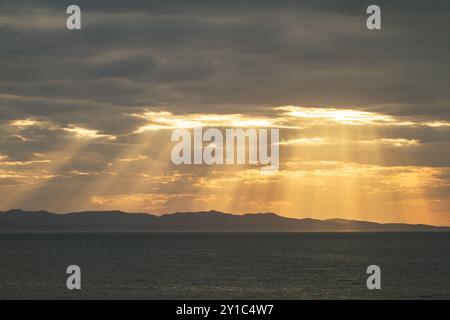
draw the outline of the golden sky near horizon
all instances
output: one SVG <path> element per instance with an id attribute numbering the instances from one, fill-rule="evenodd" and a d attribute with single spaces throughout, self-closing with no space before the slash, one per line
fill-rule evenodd
<path id="1" fill-rule="evenodd" d="M 32 132 L 50 131 L 53 136 L 64 137 L 60 148 L 47 153 L 36 153 L 28 161 L 14 161 L 5 156 L 0 157 L 0 180 L 11 182 L 1 186 L 4 197 L 1 204 L 2 209 L 16 208 L 39 209 L 43 208 L 60 212 L 88 210 L 120 210 L 135 212 L 165 213 L 179 211 L 217 210 L 232 213 L 273 212 L 292 217 L 310 217 L 325 219 L 338 217 L 363 220 L 436 224 L 450 224 L 448 216 L 449 200 L 446 193 L 449 186 L 449 168 L 410 164 L 415 154 L 427 146 L 419 139 L 414 137 L 414 131 L 429 130 L 449 132 L 450 122 L 426 122 L 353 109 L 288 106 L 272 107 L 271 115 L 217 114 L 194 114 L 174 115 L 167 111 L 148 111 L 131 115 L 145 120 L 128 134 L 115 135 L 102 134 L 95 130 L 70 125 L 66 127 L 32 118 L 11 120 L 6 126 L 11 135 L 27 141 L 40 139 Z M 224 128 L 280 128 L 280 171 L 271 175 L 261 175 L 258 167 L 250 165 L 172 165 L 169 153 L 175 144 L 169 138 L 174 128 L 191 128 L 198 126 Z M 53 196 L 48 207 L 31 205 L 45 190 L 54 190 Z M 95 147 L 115 147 L 114 157 L 104 158 L 95 154 Z M 82 168 L 83 160 L 99 168 Z M 407 129 L 408 135 L 396 134 Z"/>
<path id="2" fill-rule="evenodd" d="M 217 210 L 231 213 L 272 212 L 288 217 L 341 218 L 387 222 L 421 223 L 450 226 L 450 41 L 450 6 L 437 4 L 430 7 L 423 1 L 410 1 L 407 7 L 382 0 L 383 28 L 377 31 L 367 31 L 365 8 L 357 1 L 263 1 L 173 1 L 132 0 L 124 2 L 78 0 L 84 16 L 82 31 L 68 31 L 65 26 L 66 13 L 55 1 L 7 1 L 0 2 L 0 211 L 15 208 L 61 212 L 92 210 L 118 210 L 159 214 L 181 211 Z M 191 129 L 200 125 L 204 128 L 280 129 L 280 167 L 278 173 L 262 176 L 257 165 L 174 165 L 171 161 L 171 132 L 178 128 Z M 421 28 L 411 28 L 411 21 L 421 21 Z"/>

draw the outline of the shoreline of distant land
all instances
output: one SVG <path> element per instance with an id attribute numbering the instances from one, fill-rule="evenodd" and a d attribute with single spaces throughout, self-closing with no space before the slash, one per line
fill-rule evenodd
<path id="1" fill-rule="evenodd" d="M 450 232 L 450 227 L 419 224 L 393 223 L 385 223 L 340 219 L 334 219 L 320 220 L 308 218 L 301 219 L 284 217 L 273 213 L 253 213 L 238 215 L 216 211 L 180 212 L 158 216 L 147 213 L 128 213 L 120 211 L 87 211 L 61 214 L 44 211 L 24 211 L 20 209 L 13 209 L 5 212 L 0 212 L 0 232 L 408 232 Z"/>

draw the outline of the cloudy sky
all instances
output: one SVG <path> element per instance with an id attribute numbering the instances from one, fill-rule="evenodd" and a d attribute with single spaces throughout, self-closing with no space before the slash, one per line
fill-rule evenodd
<path id="1" fill-rule="evenodd" d="M 1 0 L 0 7 L 0 211 L 15 208 L 61 212 L 116 209 L 159 214 L 178 211 L 219 210 L 235 213 L 256 212 L 275 212 L 289 217 L 340 218 L 450 225 L 450 1 L 377 1 L 382 11 L 382 30 L 370 32 L 365 26 L 367 1 L 235 0 L 165 1 L 133 0 L 21 1 Z M 170 159 L 172 129 L 180 127 L 188 128 L 200 124 L 205 127 L 234 128 L 280 128 L 280 170 L 276 175 L 262 176 L 256 166 L 174 166 Z M 82 31 L 66 30 L 66 7 L 71 4 L 80 5 L 82 12 Z"/>

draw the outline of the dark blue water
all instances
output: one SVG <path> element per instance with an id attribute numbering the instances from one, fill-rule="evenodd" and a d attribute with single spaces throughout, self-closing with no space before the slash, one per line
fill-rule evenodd
<path id="1" fill-rule="evenodd" d="M 450 299 L 450 233 L 223 233 L 216 234 L 188 233 L 141 233 L 127 234 L 68 233 L 64 234 L 0 234 L 0 299 L 105 299 L 337 299 Z M 66 267 L 74 264 L 80 266 L 82 271 L 82 290 L 74 292 L 66 289 Z M 382 290 L 368 290 L 366 286 L 366 267 L 373 264 L 380 265 Z"/>

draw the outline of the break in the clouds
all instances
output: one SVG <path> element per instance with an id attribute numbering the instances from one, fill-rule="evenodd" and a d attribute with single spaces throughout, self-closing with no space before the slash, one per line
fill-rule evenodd
<path id="1" fill-rule="evenodd" d="M 62 211 L 98 209 L 162 212 L 218 208 L 235 212 L 256 211 L 274 211 L 293 216 L 343 217 L 390 221 L 426 222 L 450 225 L 449 183 L 450 59 L 450 4 L 446 1 L 378 1 L 382 11 L 382 30 L 368 31 L 365 24 L 367 1 L 217 1 L 213 0 L 185 1 L 75 1 L 82 9 L 82 31 L 68 31 L 65 27 L 67 1 L 4 1 L 0 4 L 0 169 L 1 209 L 16 207 Z M 199 124 L 216 127 L 261 127 L 281 129 L 281 171 L 276 177 L 257 178 L 251 168 L 177 167 L 170 164 L 170 130 L 181 127 L 190 128 Z"/>

